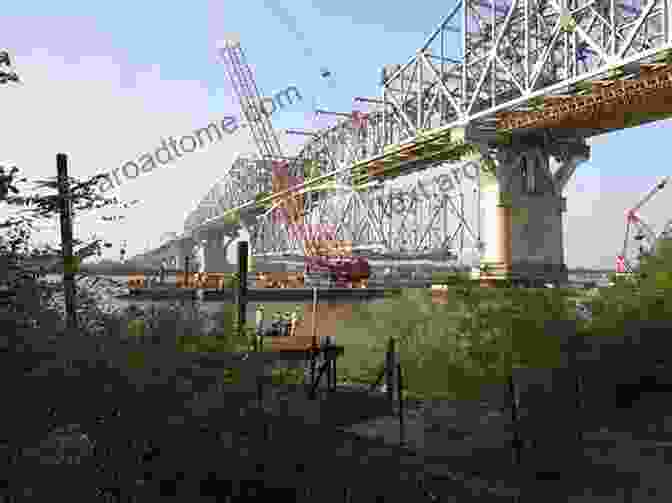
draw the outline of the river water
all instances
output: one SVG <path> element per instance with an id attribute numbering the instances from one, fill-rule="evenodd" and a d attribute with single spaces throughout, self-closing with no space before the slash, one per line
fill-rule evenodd
<path id="1" fill-rule="evenodd" d="M 340 298 L 336 300 L 321 301 L 317 320 L 341 316 L 347 316 L 353 312 L 349 309 L 345 308 L 344 304 L 373 303 L 382 303 L 385 299 L 381 297 L 369 299 L 354 299 Z M 305 320 L 311 316 L 312 306 L 310 302 L 283 301 L 263 302 L 266 323 L 271 321 L 274 313 L 282 314 L 297 310 Z M 167 306 L 173 304 L 181 304 L 186 310 L 194 306 L 194 301 L 166 299 L 154 300 L 148 299 L 112 298 L 114 304 L 123 309 L 133 305 L 144 308 L 152 306 Z M 234 300 L 224 300 L 220 301 L 196 302 L 203 314 L 212 315 L 223 312 L 226 305 L 231 305 Z M 570 281 L 578 286 L 587 280 L 597 281 L 598 286 L 605 286 L 603 277 L 591 278 L 570 273 Z M 258 302 L 248 302 L 246 312 L 247 323 L 254 323 Z M 127 276 L 121 275 L 101 275 L 100 277 L 110 280 L 122 286 L 127 282 Z M 50 274 L 45 277 L 47 282 L 56 283 L 62 281 L 62 276 L 58 274 Z M 408 283 L 408 286 L 421 286 L 397 280 L 394 285 L 381 283 L 375 287 L 396 286 L 405 286 L 400 283 Z M 168 284 L 175 283 L 177 277 L 169 276 L 166 281 Z"/>
<path id="2" fill-rule="evenodd" d="M 210 317 L 224 311 L 227 306 L 231 306 L 235 300 L 207 301 L 208 302 L 174 299 L 135 299 L 127 297 L 115 297 L 110 300 L 122 310 L 133 305 L 145 309 L 155 306 L 157 309 L 161 306 L 180 305 L 186 310 L 192 309 L 196 305 L 202 313 Z M 264 326 L 268 326 L 276 313 L 283 314 L 298 311 L 303 319 L 309 319 L 312 315 L 312 303 L 304 301 L 300 302 L 279 300 L 271 302 L 266 301 L 262 303 L 254 302 L 247 302 L 246 317 L 249 324 L 254 323 L 258 306 L 263 303 L 264 311 Z M 318 300 L 318 313 L 317 318 L 323 328 L 320 332 L 331 331 L 325 324 L 332 325 L 327 319 L 333 319 L 334 329 L 336 320 L 339 317 L 352 315 L 352 309 L 347 309 L 346 304 L 373 303 L 379 303 L 384 301 L 383 297 L 366 299 L 358 298 L 353 299 L 343 298 L 328 300 Z M 99 277 L 110 280 L 122 286 L 127 280 L 127 276 L 100 275 Z M 45 280 L 50 283 L 58 283 L 62 281 L 62 276 L 57 274 L 51 274 L 46 276 Z M 167 284 L 174 284 L 176 277 L 167 277 Z"/>

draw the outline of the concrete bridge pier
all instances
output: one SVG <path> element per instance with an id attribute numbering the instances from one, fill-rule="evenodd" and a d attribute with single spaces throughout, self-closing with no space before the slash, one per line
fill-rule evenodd
<path id="1" fill-rule="evenodd" d="M 511 280 L 515 283 L 538 286 L 548 283 L 562 284 L 567 281 L 567 270 L 564 257 L 562 214 L 566 209 L 566 200 L 561 194 L 578 164 L 590 158 L 590 148 L 580 141 L 570 144 L 554 145 L 532 144 L 499 147 L 495 159 L 495 173 L 482 172 L 480 181 L 481 193 L 481 228 L 484 244 L 481 259 L 481 282 L 486 285 L 492 285 L 502 280 Z M 552 161 L 560 165 L 555 171 L 551 172 Z"/>
<path id="2" fill-rule="evenodd" d="M 181 271 L 184 270 L 185 264 L 185 258 L 189 257 L 190 260 L 192 260 L 193 249 L 195 244 L 194 240 L 190 238 L 183 238 L 175 242 L 172 250 L 172 254 L 169 267 L 174 268 Z"/>
<path id="3" fill-rule="evenodd" d="M 233 243 L 237 237 L 231 235 L 220 229 L 214 228 L 199 230 L 196 237 L 197 249 L 203 263 L 202 266 L 203 272 L 212 272 L 216 273 L 231 272 L 235 271 L 235 265 L 228 260 L 227 255 Z"/>

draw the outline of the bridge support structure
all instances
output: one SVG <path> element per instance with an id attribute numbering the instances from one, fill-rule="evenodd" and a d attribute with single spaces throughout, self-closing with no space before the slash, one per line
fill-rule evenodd
<path id="1" fill-rule="evenodd" d="M 561 194 L 580 162 L 588 161 L 591 149 L 581 141 L 563 144 L 529 140 L 525 143 L 498 146 L 494 156 L 495 166 L 493 170 L 483 170 L 480 178 L 482 251 L 480 269 L 480 277 L 482 285 L 493 285 L 505 280 L 524 285 L 540 286 L 545 283 L 564 284 L 567 280 L 567 270 L 564 258 L 563 227 L 562 214 L 566 209 L 566 200 Z M 554 163 L 559 166 L 552 172 L 550 167 Z"/>
<path id="2" fill-rule="evenodd" d="M 194 233 L 192 242 L 195 256 L 201 265 L 202 272 L 212 272 L 216 273 L 235 272 L 236 268 L 235 264 L 230 262 L 227 257 L 228 251 L 237 236 L 231 236 L 231 233 L 219 228 L 215 224 L 214 226 L 200 229 Z"/>
<path id="3" fill-rule="evenodd" d="M 169 259 L 169 267 L 174 268 L 177 270 L 183 270 L 185 265 L 185 258 L 189 257 L 191 261 L 193 254 L 193 250 L 195 243 L 193 239 L 189 238 L 181 238 L 173 242 L 171 249 L 171 256 Z"/>

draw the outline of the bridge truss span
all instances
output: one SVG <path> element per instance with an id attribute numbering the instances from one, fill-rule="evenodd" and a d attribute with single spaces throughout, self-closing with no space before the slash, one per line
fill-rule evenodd
<path id="1" fill-rule="evenodd" d="M 496 131 L 495 113 L 516 110 L 531 110 L 538 105 L 530 100 L 556 94 L 573 95 L 581 92 L 580 83 L 616 73 L 638 71 L 638 62 L 651 60 L 655 55 L 670 49 L 670 3 L 665 0 L 636 1 L 631 4 L 606 0 L 514 0 L 492 3 L 487 0 L 464 0 L 459 2 L 435 32 L 407 63 L 390 67 L 383 89 L 383 100 L 388 104 L 384 111 L 391 116 L 388 139 L 392 143 L 416 136 L 421 131 L 439 127 L 471 124 L 484 131 Z M 461 48 L 461 54 L 450 53 L 450 48 L 457 45 Z"/>
<path id="2" fill-rule="evenodd" d="M 479 216 L 480 200 L 478 175 L 479 163 L 469 161 L 442 165 L 421 177 L 412 174 L 387 182 L 375 184 L 360 190 L 354 190 L 350 184 L 327 183 L 318 198 L 304 197 L 303 223 L 309 229 L 326 228 L 335 230 L 331 239 L 350 244 L 354 253 L 374 257 L 420 259 L 477 264 L 480 244 Z M 252 250 L 255 255 L 275 257 L 304 256 L 304 242 L 288 223 L 281 204 L 277 204 L 258 219 L 252 242 Z M 316 191 L 303 191 L 304 196 L 314 196 Z"/>
<path id="3" fill-rule="evenodd" d="M 597 86 L 637 79 L 640 73 L 651 75 L 652 62 L 672 64 L 672 0 L 538 0 L 459 0 L 427 40 L 406 63 L 383 67 L 380 98 L 355 98 L 370 107 L 358 113 L 333 113 L 346 117 L 324 130 L 304 132 L 309 138 L 295 157 L 285 158 L 287 176 L 295 181 L 279 190 L 270 166 L 279 161 L 278 152 L 262 149 L 261 158 L 231 171 L 214 194 L 188 220 L 190 229 L 205 227 L 232 213 L 248 217 L 253 254 L 275 256 L 305 255 L 305 242 L 290 232 L 285 216 L 292 212 L 292 222 L 308 225 L 325 224 L 336 229 L 336 239 L 351 242 L 354 251 L 404 256 L 441 254 L 469 262 L 468 251 L 484 250 L 480 220 L 488 220 L 485 240 L 501 243 L 484 253 L 496 263 L 499 256 L 522 263 L 527 258 L 562 265 L 561 230 L 562 190 L 578 164 L 590 157 L 584 138 L 600 132 L 588 129 L 566 128 L 517 115 L 535 113 L 550 103 L 572 103 Z M 410 177 L 421 174 L 435 176 L 446 168 L 455 188 L 426 195 Z M 489 182 L 488 217 L 481 216 L 484 167 L 496 167 L 496 180 Z M 556 222 L 552 233 L 556 242 L 544 250 L 542 236 L 528 246 L 534 234 L 543 234 L 542 214 Z M 478 178 L 457 180 L 454 167 L 469 162 L 477 163 Z M 508 187 L 516 184 L 514 207 L 501 211 L 502 200 L 513 197 Z M 514 213 L 529 214 L 528 223 L 515 223 Z M 551 157 L 561 166 L 551 174 Z M 505 240 L 513 240 L 512 249 L 506 252 Z"/>
<path id="4" fill-rule="evenodd" d="M 580 95 L 596 80 L 617 75 L 627 78 L 639 72 L 640 64 L 669 57 L 672 46 L 669 0 L 654 0 L 629 4 L 608 0 L 508 0 L 492 4 L 487 0 L 460 0 L 425 43 L 406 64 L 388 65 L 382 70 L 382 99 L 358 98 L 371 105 L 363 120 L 344 119 L 323 131 L 315 132 L 292 164 L 293 175 L 300 175 L 305 162 L 315 162 L 320 176 L 334 175 L 341 183 L 348 183 L 348 167 L 377 167 L 387 160 L 403 170 L 428 169 L 447 160 L 441 148 L 419 149 L 411 154 L 398 151 L 408 145 L 420 145 L 427 135 L 448 139 L 456 128 L 465 127 L 468 132 L 463 141 L 483 144 L 499 141 L 497 122 L 501 115 L 512 112 L 537 110 L 544 100 Z M 579 133 L 571 130 L 567 138 L 574 139 Z"/>

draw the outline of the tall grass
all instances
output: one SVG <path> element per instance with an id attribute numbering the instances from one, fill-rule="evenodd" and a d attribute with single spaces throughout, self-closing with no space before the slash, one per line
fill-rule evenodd
<path id="1" fill-rule="evenodd" d="M 573 320 L 571 296 L 576 292 L 553 289 L 482 289 L 475 287 L 453 286 L 448 293 L 449 302 L 444 304 L 433 302 L 430 291 L 422 289 L 407 289 L 399 296 L 378 304 L 363 304 L 355 306 L 355 315 L 349 320 L 344 320 L 338 338 L 347 350 L 339 365 L 339 378 L 358 382 L 372 382 L 381 368 L 387 342 L 391 336 L 397 341 L 409 396 L 428 398 L 477 398 L 482 384 L 503 383 L 514 367 L 548 368 L 559 365 L 559 339 L 545 333 L 547 323 L 556 320 Z"/>

